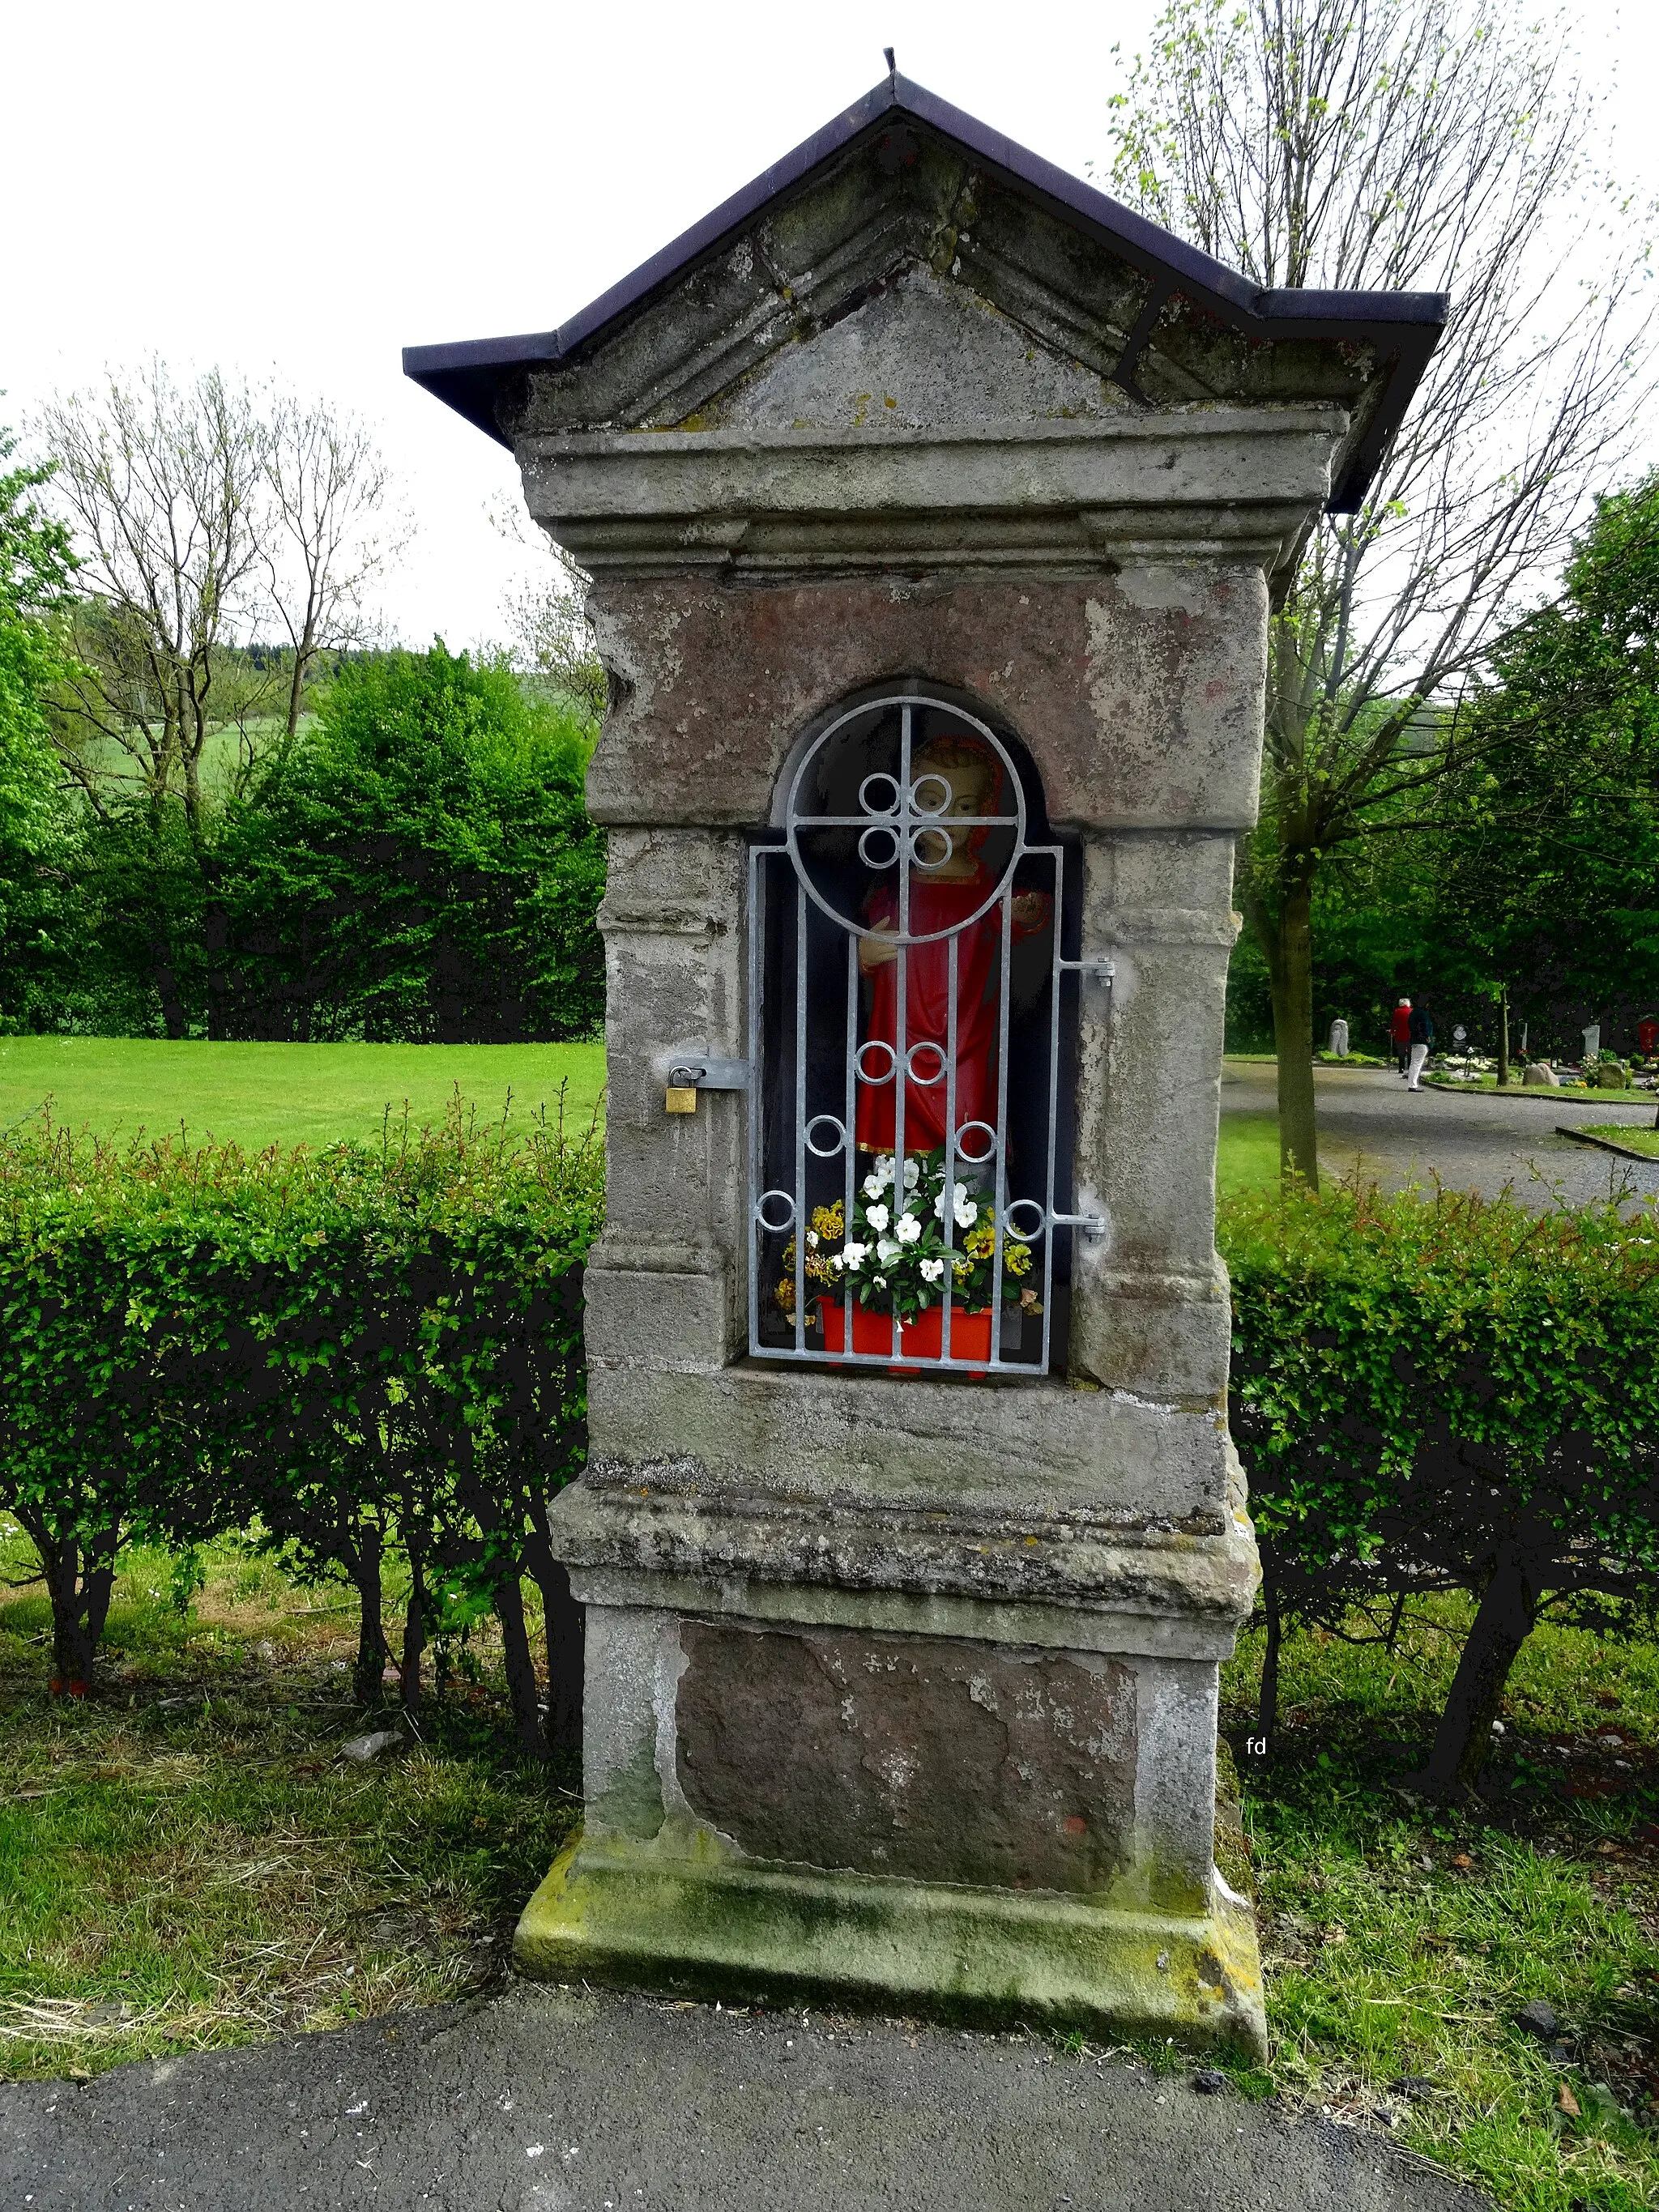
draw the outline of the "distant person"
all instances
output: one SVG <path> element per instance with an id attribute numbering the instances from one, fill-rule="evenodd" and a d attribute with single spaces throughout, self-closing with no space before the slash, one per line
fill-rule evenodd
<path id="1" fill-rule="evenodd" d="M 1401 997 L 1391 1018 L 1390 1032 L 1397 1059 L 1399 1073 L 1403 1078 L 1407 1075 L 1411 1041 L 1412 1002 L 1409 998 Z"/>
<path id="2" fill-rule="evenodd" d="M 1420 1090 L 1420 1077 L 1434 1040 L 1434 1026 L 1431 1016 L 1425 1006 L 1411 1007 L 1408 1017 L 1408 1090 L 1414 1091 Z"/>

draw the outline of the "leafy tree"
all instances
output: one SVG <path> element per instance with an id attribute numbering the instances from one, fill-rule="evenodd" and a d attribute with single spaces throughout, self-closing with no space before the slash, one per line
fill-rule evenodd
<path id="1" fill-rule="evenodd" d="M 1143 212 L 1269 287 L 1436 289 L 1450 295 L 1449 323 L 1413 406 L 1358 514 L 1321 518 L 1306 541 L 1272 619 L 1261 826 L 1242 855 L 1240 900 L 1270 975 L 1285 1164 L 1317 1184 L 1312 1052 L 1314 905 L 1322 872 L 1375 836 L 1407 832 L 1440 776 L 1468 764 L 1499 736 L 1459 711 L 1528 592 L 1566 550 L 1589 475 L 1604 474 L 1633 435 L 1649 354 L 1649 313 L 1638 300 L 1648 247 L 1642 227 L 1598 182 L 1585 155 L 1595 103 L 1570 76 L 1556 27 L 1488 15 L 1454 0 L 1166 0 L 1153 45 L 1117 105 L 1113 187 Z"/>
<path id="2" fill-rule="evenodd" d="M 46 720 L 46 701 L 75 668 L 66 631 L 76 563 L 65 527 L 42 512 L 33 495 L 49 482 L 54 471 L 49 466 L 0 468 L 0 1028 L 16 1021 L 41 980 L 66 921 L 68 866 L 71 834 Z M 15 452 L 15 437 L 0 428 L 0 465 Z"/>
<path id="3" fill-rule="evenodd" d="M 1449 778 L 1441 796 L 1442 934 L 1508 986 L 1518 1010 L 1530 1018 L 1538 1037 L 1555 1033 L 1576 1046 L 1578 1023 L 1609 1012 L 1632 1018 L 1659 999 L 1659 475 L 1601 501 L 1566 572 L 1564 595 L 1523 623 L 1494 657 L 1498 687 L 1480 706 L 1478 727 L 1498 741 Z"/>
<path id="4" fill-rule="evenodd" d="M 594 918 L 604 883 L 605 847 L 581 801 L 589 728 L 569 706 L 533 699 L 507 666 L 450 654 L 440 641 L 423 655 L 397 653 L 346 666 L 319 702 L 317 723 L 235 816 L 225 847 L 236 1024 L 245 1033 L 447 1041 L 591 1036 L 603 1012 L 603 959 Z"/>
<path id="5" fill-rule="evenodd" d="M 111 377 L 102 392 L 71 395 L 43 410 L 40 429 L 62 463 L 58 489 L 82 546 L 84 599 L 75 622 L 79 659 L 55 727 L 60 756 L 95 823 L 137 832 L 115 838 L 117 854 L 166 849 L 170 860 L 137 904 L 149 923 L 149 966 L 168 1036 L 183 1036 L 190 1017 L 184 978 L 198 964 L 210 1036 L 222 1033 L 224 920 L 218 840 L 223 803 L 252 787 L 272 750 L 292 739 L 324 655 L 362 636 L 362 596 L 390 550 L 376 531 L 387 475 L 362 425 L 276 390 L 257 390 L 211 369 L 183 386 L 156 361 L 134 377 Z M 185 912 L 173 908 L 173 859 L 182 851 L 199 879 Z M 237 650 L 274 627 L 288 645 L 276 656 Z"/>

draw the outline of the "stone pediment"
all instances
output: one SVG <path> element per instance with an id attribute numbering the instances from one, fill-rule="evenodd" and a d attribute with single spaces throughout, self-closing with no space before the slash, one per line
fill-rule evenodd
<path id="1" fill-rule="evenodd" d="M 1437 295 L 1267 293 L 896 76 L 570 323 L 536 337 L 410 349 L 406 371 L 532 463 L 537 453 L 641 432 L 712 437 L 718 445 L 1020 434 L 1026 425 L 1118 425 L 1199 410 L 1339 410 L 1330 503 L 1354 504 L 1438 334 L 1445 304 Z"/>

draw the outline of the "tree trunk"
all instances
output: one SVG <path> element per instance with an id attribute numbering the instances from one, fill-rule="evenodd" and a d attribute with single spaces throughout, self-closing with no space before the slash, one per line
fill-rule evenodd
<path id="1" fill-rule="evenodd" d="M 516 1735 L 521 1749 L 529 1755 L 540 1756 L 543 1750 L 538 1689 L 525 1617 L 521 1587 L 516 1574 L 507 1574 L 496 1588 L 495 1609 L 502 1629 L 504 1661 Z"/>
<path id="2" fill-rule="evenodd" d="M 549 1701 L 546 1726 L 547 1747 L 555 1753 L 579 1753 L 581 1748 L 585 1647 L 585 1610 L 571 1593 L 568 1572 L 561 1563 L 550 1560 L 537 1566 L 536 1577 L 543 1601 L 547 1655 Z"/>
<path id="3" fill-rule="evenodd" d="M 382 1617 L 381 1536 L 379 1528 L 370 1522 L 361 1528 L 357 1544 L 351 1554 L 351 1571 L 361 1603 L 359 1650 L 354 1675 L 354 1693 L 359 1704 L 372 1707 L 384 1702 L 384 1674 L 389 1657 Z"/>
<path id="4" fill-rule="evenodd" d="M 185 1036 L 185 1012 L 178 990 L 176 969 L 171 957 L 171 947 L 163 933 L 152 939 L 152 975 L 162 1011 L 167 1036 L 170 1041 L 181 1041 Z"/>
<path id="5" fill-rule="evenodd" d="M 1488 1751 L 1492 1728 L 1513 1664 L 1534 1623 L 1538 1596 L 1518 1545 L 1507 1545 L 1482 1597 L 1464 1647 L 1425 1770 L 1412 1781 L 1427 1795 L 1450 1798 L 1474 1788 Z"/>
<path id="6" fill-rule="evenodd" d="M 1316 1118 L 1313 1069 L 1311 898 L 1309 886 L 1293 884 L 1287 889 L 1273 922 L 1276 956 L 1270 962 L 1277 1075 L 1282 1175 L 1302 1177 L 1310 1189 L 1318 1189 Z"/>
<path id="7" fill-rule="evenodd" d="M 420 1558 L 410 1552 L 411 1583 L 405 1618 L 401 1656 L 399 1695 L 404 1709 L 412 1711 L 418 1708 L 422 1698 L 421 1662 L 428 1638 L 428 1596 Z"/>
<path id="8" fill-rule="evenodd" d="M 104 1530 L 85 1548 L 72 1536 L 59 1540 L 38 1519 L 20 1510 L 19 1516 L 38 1554 L 49 1594 L 52 1623 L 53 1671 L 51 1694 L 84 1697 L 92 1688 L 97 1650 L 106 1622 L 119 1545 L 119 1528 Z"/>

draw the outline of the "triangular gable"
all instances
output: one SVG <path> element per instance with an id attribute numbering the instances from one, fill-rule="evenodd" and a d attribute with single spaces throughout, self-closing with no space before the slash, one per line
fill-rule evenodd
<path id="1" fill-rule="evenodd" d="M 1011 420 L 1086 416 L 1132 409 L 1331 400 L 1353 418 L 1334 476 L 1332 508 L 1357 506 L 1444 323 L 1442 295 L 1266 291 L 896 74 L 576 317 L 545 334 L 405 349 L 404 372 L 501 442 L 547 431 L 731 428 L 858 429 L 872 422 L 946 425 Z"/>

